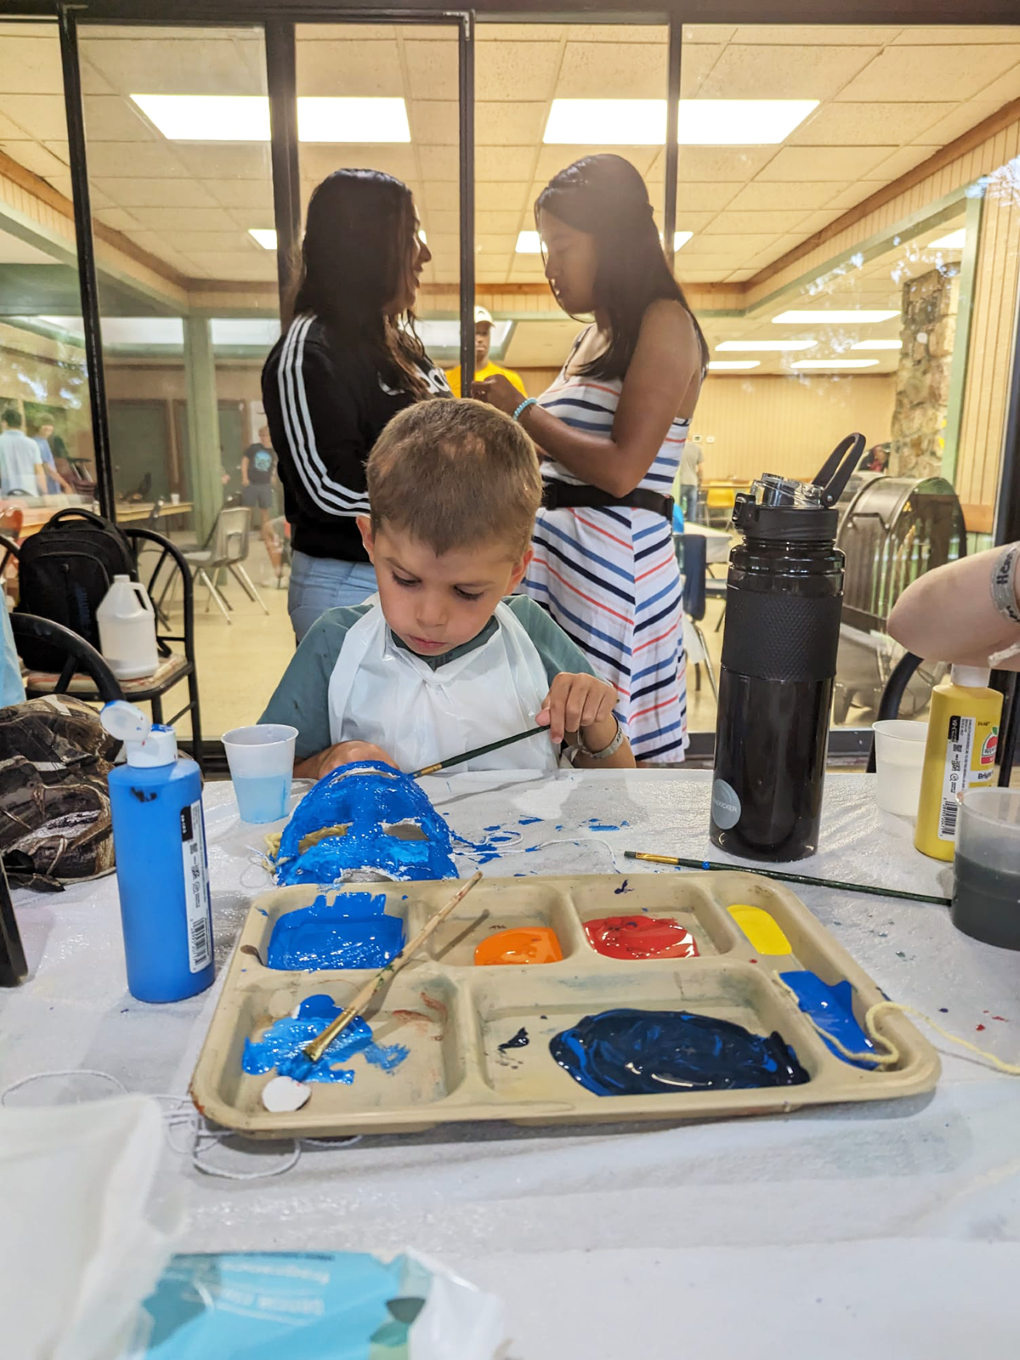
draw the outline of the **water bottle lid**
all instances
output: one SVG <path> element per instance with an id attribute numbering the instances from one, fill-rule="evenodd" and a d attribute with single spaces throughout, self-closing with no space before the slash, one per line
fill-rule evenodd
<path id="1" fill-rule="evenodd" d="M 148 768 L 175 764 L 178 755 L 176 735 L 172 728 L 156 724 L 142 742 L 126 742 L 127 762 L 130 766 Z"/>
<path id="2" fill-rule="evenodd" d="M 152 723 L 142 710 L 124 700 L 108 702 L 101 711 L 101 724 L 110 735 L 125 743 L 128 764 L 137 767 L 153 767 L 172 764 L 177 760 L 176 736 L 172 728 Z"/>

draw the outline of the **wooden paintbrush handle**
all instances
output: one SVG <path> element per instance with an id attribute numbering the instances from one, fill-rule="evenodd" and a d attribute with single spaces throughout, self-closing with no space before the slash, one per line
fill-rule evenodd
<path id="1" fill-rule="evenodd" d="M 398 953 L 383 969 L 360 989 L 351 1002 L 323 1032 L 304 1047 L 304 1054 L 313 1062 L 319 1061 L 328 1047 L 375 994 L 381 988 L 407 964 L 437 928 L 480 880 L 484 876 L 479 869 L 439 911 L 434 914 L 415 938 Z"/>

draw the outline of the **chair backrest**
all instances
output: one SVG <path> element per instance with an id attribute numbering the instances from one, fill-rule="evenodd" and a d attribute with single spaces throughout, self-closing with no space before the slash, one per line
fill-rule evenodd
<path id="1" fill-rule="evenodd" d="M 0 511 L 0 533 L 5 534 L 17 539 L 20 535 L 23 526 L 24 512 L 22 508 L 17 506 L 4 506 Z"/>
<path id="2" fill-rule="evenodd" d="M 702 535 L 691 532 L 678 536 L 683 574 L 683 613 L 697 623 L 705 617 L 706 607 L 707 539 Z"/>
<path id="3" fill-rule="evenodd" d="M 208 568 L 224 566 L 245 560 L 248 555 L 251 511 L 248 507 L 223 507 L 218 514 L 208 547 L 212 554 Z"/>
<path id="4" fill-rule="evenodd" d="M 193 608 L 194 582 L 184 554 L 171 540 L 151 529 L 141 526 L 125 525 L 123 531 L 133 551 L 138 571 L 138 579 L 144 584 L 151 601 L 162 600 L 171 582 L 175 574 L 179 577 L 183 615 L 183 634 L 172 633 L 160 610 L 156 607 L 156 624 L 157 640 L 162 643 L 182 642 L 187 660 L 194 662 L 194 615 Z M 155 564 L 150 573 L 148 559 L 144 570 L 149 580 L 143 580 L 142 552 L 151 545 Z"/>
<path id="5" fill-rule="evenodd" d="M 50 648 L 62 654 L 65 660 L 53 693 L 65 693 L 75 673 L 85 673 L 91 678 L 101 699 L 106 702 L 124 698 L 120 685 L 104 658 L 84 639 L 61 624 L 31 614 L 13 613 L 10 618 L 16 644 L 20 653 L 22 640 L 29 639 L 45 642 Z"/>

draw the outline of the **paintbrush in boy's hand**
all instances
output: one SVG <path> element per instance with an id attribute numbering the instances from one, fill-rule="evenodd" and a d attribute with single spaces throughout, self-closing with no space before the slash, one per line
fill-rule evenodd
<path id="1" fill-rule="evenodd" d="M 410 778 L 417 778 L 435 773 L 444 769 L 465 763 L 471 760 L 541 733 L 547 734 L 549 730 L 548 726 L 537 726 L 530 729 L 471 750 L 410 773 Z"/>
<path id="2" fill-rule="evenodd" d="M 428 922 L 418 934 L 357 992 L 350 1004 L 316 1037 L 307 1043 L 287 1065 L 289 1070 L 272 1079 L 263 1090 L 262 1099 L 265 1107 L 274 1112 L 292 1112 L 305 1104 L 312 1092 L 307 1080 L 315 1065 L 338 1036 L 368 1003 L 414 956 L 437 928 L 482 878 L 483 873 L 479 869 Z"/>

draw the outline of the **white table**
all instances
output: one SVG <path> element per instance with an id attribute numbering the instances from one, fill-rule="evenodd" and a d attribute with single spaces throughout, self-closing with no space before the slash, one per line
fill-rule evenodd
<path id="1" fill-rule="evenodd" d="M 691 521 L 685 521 L 684 533 L 697 533 L 706 539 L 706 560 L 708 564 L 719 564 L 728 562 L 732 538 L 729 532 Z"/>
<path id="2" fill-rule="evenodd" d="M 308 1150 L 292 1173 L 247 1185 L 203 1177 L 180 1163 L 193 1191 L 187 1249 L 421 1249 L 505 1298 L 513 1323 L 513 1360 L 787 1359 L 801 1349 L 828 1360 L 867 1356 L 1016 1360 L 1020 1343 L 1020 1080 L 999 1076 L 938 1041 L 945 1072 L 931 1096 L 886 1104 L 810 1110 L 786 1117 L 687 1126 L 545 1131 L 484 1126 L 365 1141 L 350 1149 Z M 54 897 L 17 894 L 16 905 L 34 975 L 26 986 L 0 997 L 0 1087 L 41 1069 L 85 1067 L 106 1070 L 135 1090 L 184 1092 L 217 992 L 171 1007 L 145 1007 L 125 990 L 114 881 L 107 880 Z M 612 868 L 607 846 L 709 854 L 707 773 L 564 772 L 552 779 L 463 775 L 429 781 L 429 792 L 465 837 L 526 814 L 546 820 L 523 828 L 526 845 L 564 836 L 589 837 L 589 818 L 630 825 L 585 845 L 559 845 L 506 860 L 505 872 L 602 872 Z M 943 907 L 803 889 L 802 898 L 891 996 L 937 1015 L 946 1025 L 1014 1061 L 1020 1050 L 1020 956 L 979 944 L 955 932 Z M 913 851 L 907 825 L 876 812 L 869 776 L 835 773 L 827 779 L 823 851 L 801 866 L 807 872 L 946 893 L 949 871 Z M 258 833 L 237 823 L 230 786 L 213 784 L 206 792 L 218 961 L 222 965 L 262 878 L 247 859 Z M 268 1163 L 272 1150 L 222 1152 L 235 1169 Z"/>

